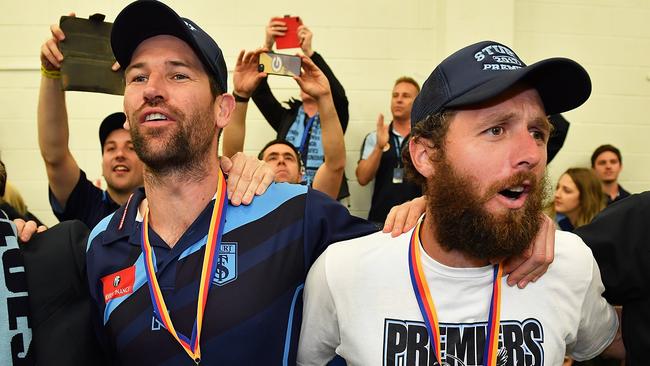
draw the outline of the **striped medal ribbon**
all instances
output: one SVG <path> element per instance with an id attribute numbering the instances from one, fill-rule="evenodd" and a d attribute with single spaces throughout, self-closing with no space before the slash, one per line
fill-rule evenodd
<path id="1" fill-rule="evenodd" d="M 412 287 L 429 334 L 430 342 L 434 349 L 434 353 L 439 365 L 442 365 L 441 358 L 439 323 L 432 296 L 427 282 L 422 264 L 420 250 L 420 229 L 422 222 L 421 220 L 414 230 L 410 241 L 408 258 L 409 262 L 409 269 Z M 487 326 L 486 343 L 483 356 L 483 365 L 496 365 L 498 350 L 498 342 L 500 318 L 502 265 L 500 263 L 494 266 L 493 277 L 492 295 L 489 316 Z"/>
<path id="2" fill-rule="evenodd" d="M 141 245 L 144 256 L 147 281 L 155 315 L 159 320 L 197 365 L 201 362 L 200 338 L 204 312 L 209 290 L 216 268 L 216 259 L 219 254 L 219 245 L 223 231 L 227 203 L 226 192 L 226 182 L 223 174 L 219 168 L 218 184 L 215 201 L 206 242 L 198 294 L 196 316 L 192 332 L 191 339 L 176 330 L 173 324 L 156 276 L 155 254 L 149 242 L 148 229 L 148 208 L 145 213 L 142 226 L 142 236 Z"/>

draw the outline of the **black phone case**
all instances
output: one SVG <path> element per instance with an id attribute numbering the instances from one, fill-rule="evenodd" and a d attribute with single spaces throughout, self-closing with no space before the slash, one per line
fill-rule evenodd
<path id="1" fill-rule="evenodd" d="M 94 14 L 88 19 L 65 16 L 60 17 L 60 26 L 66 37 L 60 44 L 60 49 L 64 56 L 61 71 L 64 90 L 95 92 L 120 95 L 124 95 L 124 75 L 122 69 L 113 72 L 111 68 L 115 61 L 110 44 L 110 35 L 112 23 L 104 22 L 104 14 Z"/>

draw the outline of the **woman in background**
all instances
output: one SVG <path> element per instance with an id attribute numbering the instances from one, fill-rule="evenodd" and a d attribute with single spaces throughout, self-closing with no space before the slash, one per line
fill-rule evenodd
<path id="1" fill-rule="evenodd" d="M 560 178 L 556 187 L 553 204 L 554 212 L 565 216 L 558 223 L 561 230 L 568 231 L 572 231 L 576 228 L 589 223 L 606 205 L 606 200 L 602 191 L 602 187 L 600 182 L 591 169 L 583 168 L 569 168 Z"/>

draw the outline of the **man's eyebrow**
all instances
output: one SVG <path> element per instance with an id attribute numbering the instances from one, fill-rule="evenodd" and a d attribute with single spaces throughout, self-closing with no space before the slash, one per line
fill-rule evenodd
<path id="1" fill-rule="evenodd" d="M 543 128 L 549 131 L 552 131 L 553 127 L 552 123 L 549 121 L 548 117 L 544 116 L 546 117 L 537 117 L 533 119 L 532 123 L 538 127 Z"/>
<path id="2" fill-rule="evenodd" d="M 144 62 L 140 62 L 138 63 L 132 64 L 126 67 L 128 68 L 125 69 L 125 73 L 128 73 L 130 70 L 135 69 L 143 68 L 145 65 L 145 63 Z"/>
<path id="3" fill-rule="evenodd" d="M 499 124 L 507 122 L 511 120 L 516 116 L 514 112 L 505 113 L 497 111 L 492 113 L 487 114 L 477 125 L 479 128 L 497 123 Z"/>

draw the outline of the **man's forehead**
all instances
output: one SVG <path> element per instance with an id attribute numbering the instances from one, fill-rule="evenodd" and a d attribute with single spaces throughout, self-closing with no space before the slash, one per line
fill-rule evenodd
<path id="1" fill-rule="evenodd" d="M 205 72 L 203 65 L 194 51 L 188 43 L 177 37 L 170 35 L 158 35 L 146 39 L 139 44 L 133 53 L 130 64 L 128 65 L 127 70 L 144 66 L 151 56 L 168 56 L 173 55 L 174 59 L 192 66 L 199 68 Z M 146 53 L 147 59 L 141 56 Z"/>
<path id="2" fill-rule="evenodd" d="M 613 152 L 609 150 L 606 150 L 602 152 L 597 156 L 596 160 L 608 160 L 613 159 L 618 160 L 618 156 Z"/>
<path id="3" fill-rule="evenodd" d="M 105 141 L 105 145 L 111 143 L 118 143 L 122 142 L 131 143 L 131 138 L 130 133 L 126 130 L 122 128 L 120 128 L 112 131 L 107 137 Z"/>
<path id="4" fill-rule="evenodd" d="M 284 144 L 280 143 L 276 144 L 274 144 L 266 148 L 264 152 L 264 157 L 267 157 L 273 154 L 284 154 L 282 155 L 289 154 L 295 157 L 295 153 L 292 148 Z"/>

